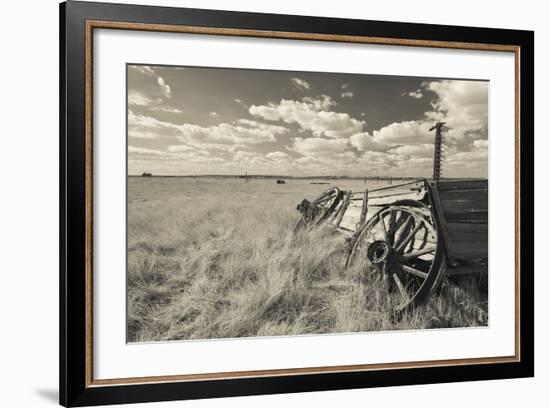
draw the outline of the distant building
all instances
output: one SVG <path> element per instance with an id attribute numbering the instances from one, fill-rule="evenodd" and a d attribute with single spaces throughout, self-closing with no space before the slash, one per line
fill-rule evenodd
<path id="1" fill-rule="evenodd" d="M 151 177 L 152 175 L 152 173 L 150 173 L 144 172 L 143 174 L 142 172 L 142 177 Z"/>

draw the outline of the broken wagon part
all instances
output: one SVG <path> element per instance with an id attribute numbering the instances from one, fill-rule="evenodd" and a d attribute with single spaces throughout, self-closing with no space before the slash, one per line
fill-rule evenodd
<path id="1" fill-rule="evenodd" d="M 330 188 L 321 194 L 318 198 L 311 202 L 305 199 L 297 206 L 297 210 L 300 212 L 301 216 L 295 225 L 294 230 L 296 232 L 304 228 L 308 229 L 322 224 L 338 211 L 340 205 L 344 194 L 337 188 Z"/>

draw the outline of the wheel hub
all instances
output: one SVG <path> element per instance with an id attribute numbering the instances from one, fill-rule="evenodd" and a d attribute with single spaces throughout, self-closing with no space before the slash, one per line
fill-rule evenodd
<path id="1" fill-rule="evenodd" d="M 384 241 L 374 241 L 369 247 L 367 252 L 367 256 L 370 262 L 378 265 L 383 263 L 387 261 L 390 256 L 391 251 L 391 247 Z"/>

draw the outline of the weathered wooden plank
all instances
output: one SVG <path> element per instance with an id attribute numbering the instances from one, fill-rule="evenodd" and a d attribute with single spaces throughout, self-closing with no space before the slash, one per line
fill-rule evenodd
<path id="1" fill-rule="evenodd" d="M 479 200 L 484 199 L 486 202 L 488 198 L 488 194 L 487 190 L 481 189 L 468 189 L 466 190 L 447 190 L 439 191 L 439 196 L 441 201 L 454 200 L 463 200 L 467 199 L 472 200 Z"/>
<path id="2" fill-rule="evenodd" d="M 447 222 L 447 229 L 450 240 L 456 242 L 467 242 L 471 241 L 475 242 L 488 241 L 488 223 L 465 223 Z"/>
<path id="3" fill-rule="evenodd" d="M 486 198 L 480 199 L 474 199 L 472 200 L 467 198 L 463 199 L 448 200 L 444 200 L 440 198 L 441 205 L 444 214 L 449 213 L 471 212 L 488 211 L 488 203 Z"/>
<path id="4" fill-rule="evenodd" d="M 447 242 L 448 254 L 450 257 L 460 259 L 485 258 L 488 256 L 488 246 L 487 241 L 483 242 L 452 242 Z"/>
<path id="5" fill-rule="evenodd" d="M 437 183 L 437 187 L 439 192 L 447 190 L 454 190 L 476 188 L 487 188 L 488 184 L 488 180 L 484 179 L 480 179 L 476 180 L 443 180 Z"/>
<path id="6" fill-rule="evenodd" d="M 446 273 L 450 275 L 456 275 L 475 274 L 486 273 L 488 269 L 487 266 L 462 266 L 458 267 L 449 267 L 446 269 Z"/>
<path id="7" fill-rule="evenodd" d="M 425 195 L 425 191 L 410 191 L 408 192 L 401 192 L 394 194 L 389 195 L 382 197 L 371 196 L 369 191 L 369 204 L 376 205 L 380 206 L 394 203 L 401 200 L 415 200 L 419 201 L 423 199 Z"/>
<path id="8" fill-rule="evenodd" d="M 359 221 L 356 227 L 359 228 L 365 223 L 368 210 L 368 190 L 365 190 L 363 199 L 362 204 L 361 212 Z"/>
<path id="9" fill-rule="evenodd" d="M 471 223 L 488 223 L 488 210 L 481 210 L 483 211 L 478 211 L 472 212 L 474 211 L 464 212 L 446 212 L 444 215 L 446 223 L 452 222 Z"/>

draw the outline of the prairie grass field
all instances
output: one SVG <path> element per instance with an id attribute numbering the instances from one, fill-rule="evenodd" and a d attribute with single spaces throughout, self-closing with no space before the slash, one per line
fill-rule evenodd
<path id="1" fill-rule="evenodd" d="M 381 186 L 384 184 L 365 184 L 361 181 L 327 181 L 330 185 L 310 184 L 320 180 L 287 180 L 285 184 L 278 184 L 272 179 L 247 181 L 240 179 L 161 177 L 128 177 L 128 219 L 127 322 L 128 341 L 135 342 L 290 335 L 481 326 L 488 324 L 487 281 L 478 275 L 444 279 L 439 292 L 432 295 L 426 303 L 396 319 L 387 310 L 388 294 L 380 277 L 364 273 L 364 268 L 343 269 L 347 253 L 345 238 L 327 228 L 293 235 L 293 227 L 298 217 L 296 206 L 303 198 L 313 199 L 332 185 L 356 191 Z"/>

